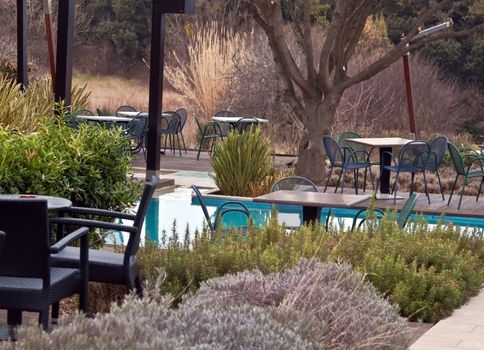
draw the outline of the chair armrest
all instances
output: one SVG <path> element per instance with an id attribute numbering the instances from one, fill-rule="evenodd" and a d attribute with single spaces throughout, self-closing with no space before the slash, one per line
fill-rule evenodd
<path id="1" fill-rule="evenodd" d="M 484 157 L 475 157 L 468 166 L 467 169 L 466 174 L 470 174 L 469 173 L 474 163 L 476 163 L 478 161 L 482 172 L 484 172 Z"/>
<path id="2" fill-rule="evenodd" d="M 88 234 L 89 230 L 87 227 L 82 227 L 71 233 L 66 236 L 50 247 L 49 249 L 51 254 L 56 254 L 67 246 L 74 241 Z"/>
<path id="3" fill-rule="evenodd" d="M 135 233 L 138 231 L 138 227 L 111 223 L 95 220 L 91 220 L 76 218 L 70 218 L 59 217 L 55 218 L 51 218 L 50 221 L 51 224 L 57 224 L 70 225 L 83 226 L 91 228 L 95 228 L 108 229 L 125 232 L 131 233 Z"/>
<path id="4" fill-rule="evenodd" d="M 132 214 L 119 212 L 110 210 L 94 208 L 76 207 L 68 207 L 70 208 L 63 209 L 62 212 L 65 213 L 70 213 L 101 216 L 113 217 L 123 219 L 134 220 L 136 215 Z"/>

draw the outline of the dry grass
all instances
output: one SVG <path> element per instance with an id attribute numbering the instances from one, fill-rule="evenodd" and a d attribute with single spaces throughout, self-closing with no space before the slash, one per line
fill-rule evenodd
<path id="1" fill-rule="evenodd" d="M 225 93 L 230 87 L 230 75 L 236 66 L 243 63 L 234 59 L 238 51 L 247 51 L 247 35 L 227 29 L 215 22 L 210 23 L 195 30 L 196 32 L 187 44 L 188 55 L 185 62 L 179 53 L 174 53 L 176 67 L 169 67 L 166 71 L 166 76 L 172 86 L 194 103 L 201 115 L 206 119 L 220 109 L 228 109 L 224 97 Z"/>

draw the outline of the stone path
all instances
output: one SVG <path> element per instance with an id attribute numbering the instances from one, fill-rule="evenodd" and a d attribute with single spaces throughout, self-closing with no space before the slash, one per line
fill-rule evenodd
<path id="1" fill-rule="evenodd" d="M 484 288 L 480 294 L 470 299 L 469 302 L 460 308 L 455 310 L 451 316 L 439 322 L 428 331 L 411 346 L 409 350 L 484 350 Z"/>

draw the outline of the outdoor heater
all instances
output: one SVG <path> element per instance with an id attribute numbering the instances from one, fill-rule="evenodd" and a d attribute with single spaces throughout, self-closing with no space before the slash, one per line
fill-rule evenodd
<path id="1" fill-rule="evenodd" d="M 417 134 L 416 124 L 414 110 L 412 88 L 411 79 L 409 65 L 409 57 L 410 53 L 408 52 L 403 55 L 403 65 L 405 81 L 407 101 L 409 116 L 410 130 L 414 137 L 415 138 Z M 436 33 L 451 27 L 453 25 L 453 21 L 449 18 L 447 21 L 421 31 L 412 38 L 410 43 L 418 42 L 417 41 Z"/>

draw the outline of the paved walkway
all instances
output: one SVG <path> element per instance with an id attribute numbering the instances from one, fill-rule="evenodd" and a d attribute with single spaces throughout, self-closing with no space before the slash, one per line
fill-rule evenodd
<path id="1" fill-rule="evenodd" d="M 414 350 L 484 350 L 484 289 L 482 289 L 479 295 L 473 298 L 465 305 L 458 309 L 449 317 L 439 322 L 415 342 L 409 349 Z"/>

